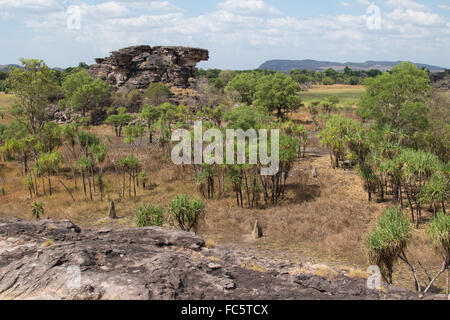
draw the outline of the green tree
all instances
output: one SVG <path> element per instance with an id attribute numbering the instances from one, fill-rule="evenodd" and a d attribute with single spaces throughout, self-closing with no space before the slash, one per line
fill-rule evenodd
<path id="1" fill-rule="evenodd" d="M 408 220 L 400 209 L 396 208 L 388 208 L 378 220 L 376 228 L 368 236 L 366 240 L 366 245 L 369 250 L 369 263 L 379 266 L 383 279 L 389 284 L 393 283 L 392 275 L 394 266 L 399 259 L 406 263 L 412 268 L 416 282 L 417 289 L 420 290 L 420 285 L 417 279 L 414 267 L 410 263 L 405 252 L 411 240 L 411 226 Z"/>
<path id="2" fill-rule="evenodd" d="M 226 91 L 234 91 L 238 92 L 239 96 L 239 102 L 251 105 L 253 102 L 259 80 L 262 76 L 262 74 L 257 72 L 246 72 L 238 75 L 231 80 L 226 88 Z"/>
<path id="3" fill-rule="evenodd" d="M 439 161 L 435 155 L 419 150 L 406 149 L 399 154 L 399 158 L 398 160 L 401 165 L 403 179 L 402 183 L 408 199 L 410 210 L 411 208 L 412 221 L 415 222 L 418 228 L 422 215 L 422 205 L 420 199 L 424 186 L 431 178 L 435 173 L 439 165 Z M 415 216 L 414 218 L 414 208 L 415 206 Z"/>
<path id="4" fill-rule="evenodd" d="M 392 73 L 386 72 L 376 78 L 371 78 L 366 80 L 366 92 L 361 99 L 359 113 L 363 118 L 372 119 L 376 122 L 377 126 L 381 128 L 387 125 L 391 127 L 399 129 L 411 139 L 414 138 L 414 135 L 428 127 L 427 115 L 429 111 L 425 104 L 426 98 L 430 95 L 431 89 L 429 77 L 424 71 L 419 69 L 414 65 L 410 63 L 401 63 L 393 68 Z"/>
<path id="5" fill-rule="evenodd" d="M 439 205 L 442 205 L 443 212 L 446 213 L 446 209 L 445 204 L 450 198 L 450 181 L 445 175 L 440 173 L 435 173 L 427 184 L 422 188 L 420 198 L 422 203 L 428 203 L 432 204 L 434 214 L 436 218 L 438 211 Z"/>
<path id="6" fill-rule="evenodd" d="M 122 131 L 123 127 L 133 119 L 132 115 L 127 113 L 126 109 L 124 107 L 120 107 L 117 111 L 117 114 L 110 115 L 106 120 L 105 122 L 110 125 L 113 126 L 115 134 L 118 138 L 122 136 Z"/>
<path id="7" fill-rule="evenodd" d="M 339 161 L 342 160 L 345 154 L 346 146 L 346 138 L 349 132 L 356 124 L 352 119 L 347 118 L 337 115 L 332 115 L 328 120 L 325 127 L 319 135 L 320 140 L 323 145 L 326 146 L 330 155 L 331 165 L 334 168 L 339 167 Z"/>
<path id="8" fill-rule="evenodd" d="M 28 130 L 29 134 L 34 135 L 38 134 L 45 124 L 49 119 L 49 115 L 47 109 L 49 103 L 50 97 L 57 89 L 56 85 L 52 82 L 52 75 L 51 71 L 42 60 L 29 60 L 21 59 L 22 64 L 22 68 L 14 68 L 10 71 L 8 79 L 8 85 L 11 91 L 15 96 L 15 100 L 11 112 L 17 120 L 23 123 Z"/>
<path id="9" fill-rule="evenodd" d="M 153 126 L 160 116 L 160 110 L 157 108 L 153 106 L 146 104 L 143 108 L 140 114 L 140 118 L 145 121 L 147 128 L 149 143 L 153 143 Z"/>
<path id="10" fill-rule="evenodd" d="M 45 212 L 44 211 L 44 205 L 40 202 L 36 202 L 36 201 L 32 203 L 31 208 L 31 212 L 32 216 L 38 220 L 39 220 L 41 216 L 43 216 Z"/>
<path id="11" fill-rule="evenodd" d="M 104 105 L 110 95 L 111 88 L 106 82 L 100 79 L 94 79 L 84 70 L 68 76 L 62 86 L 66 96 L 65 101 L 66 106 L 72 107 L 75 110 L 81 112 L 82 117 L 86 117 L 87 112 Z"/>
<path id="12" fill-rule="evenodd" d="M 279 118 L 283 119 L 286 113 L 292 112 L 297 110 L 302 106 L 300 96 L 299 97 L 300 88 L 298 84 L 289 77 L 278 72 L 277 74 L 262 77 L 257 83 L 255 95 L 255 103 L 266 108 L 270 112 L 276 111 Z"/>
<path id="13" fill-rule="evenodd" d="M 437 253 L 442 257 L 443 263 L 441 270 L 438 273 L 430 282 L 424 292 L 427 293 L 431 288 L 433 284 L 441 274 L 447 270 L 447 286 L 446 291 L 448 296 L 449 292 L 449 285 L 450 259 L 450 215 L 446 215 L 442 213 L 440 213 L 431 221 L 427 231 L 429 235 L 432 240 L 433 245 Z"/>

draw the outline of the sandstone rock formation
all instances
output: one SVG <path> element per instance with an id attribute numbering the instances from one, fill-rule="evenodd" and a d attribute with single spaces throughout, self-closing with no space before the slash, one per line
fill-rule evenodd
<path id="1" fill-rule="evenodd" d="M 312 275 L 293 275 L 268 269 L 264 272 L 259 272 L 243 267 L 233 253 L 224 248 L 204 249 L 204 240 L 194 234 L 160 228 L 144 228 L 140 229 L 83 231 L 69 221 L 46 220 L 31 222 L 15 219 L 0 218 L 0 299 L 182 299 L 320 299 L 418 299 L 417 294 L 404 290 L 393 290 L 387 293 L 368 290 L 365 281 L 342 277 L 334 282 Z"/>
<path id="2" fill-rule="evenodd" d="M 198 62 L 209 59 L 209 55 L 208 51 L 203 49 L 183 47 L 140 46 L 126 48 L 112 52 L 110 57 L 102 59 L 96 59 L 96 63 L 90 67 L 89 72 L 92 77 L 103 79 L 117 89 L 128 91 L 135 89 L 146 89 L 150 83 L 157 82 L 161 82 L 173 86 L 183 88 L 189 88 L 194 84 L 195 67 Z"/>

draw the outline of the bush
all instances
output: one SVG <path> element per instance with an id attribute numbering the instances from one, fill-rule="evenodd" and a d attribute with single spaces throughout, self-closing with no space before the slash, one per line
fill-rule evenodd
<path id="1" fill-rule="evenodd" d="M 198 225 L 200 219 L 205 213 L 205 207 L 204 202 L 198 199 L 189 200 L 188 196 L 184 195 L 177 195 L 169 204 L 169 212 L 181 230 L 189 232 L 193 227 L 195 229 Z"/>
<path id="2" fill-rule="evenodd" d="M 161 226 L 163 225 L 163 216 L 164 214 L 163 209 L 159 206 L 150 205 L 148 206 L 140 206 L 136 211 L 135 216 L 135 220 L 138 227 Z"/>
<path id="3" fill-rule="evenodd" d="M 428 233 L 432 240 L 434 246 L 438 253 L 448 260 L 450 265 L 450 216 L 442 213 L 438 213 L 436 218 L 431 221 L 428 229 Z"/>
<path id="4" fill-rule="evenodd" d="M 40 217 L 44 215 L 44 207 L 42 203 L 40 202 L 36 202 L 35 200 L 31 206 L 31 210 L 32 216 L 38 220 L 40 219 Z"/>
<path id="5" fill-rule="evenodd" d="M 403 213 L 399 208 L 388 208 L 378 220 L 376 229 L 370 233 L 366 240 L 366 244 L 369 250 L 369 257 L 370 263 L 379 266 L 384 279 L 387 283 L 392 284 L 392 279 L 393 267 L 399 258 L 406 258 L 404 252 L 408 245 L 410 240 L 411 225 Z"/>

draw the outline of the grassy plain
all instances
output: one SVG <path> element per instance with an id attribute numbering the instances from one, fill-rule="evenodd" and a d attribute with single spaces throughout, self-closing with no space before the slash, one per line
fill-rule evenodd
<path id="1" fill-rule="evenodd" d="M 6 113 L 7 110 L 11 105 L 14 101 L 14 96 L 9 94 L 6 94 L 2 92 L 0 92 L 0 124 L 4 124 L 8 122 L 8 121 L 11 117 L 7 114 Z M 2 118 L 1 115 L 4 114 L 4 115 Z"/>
<path id="2" fill-rule="evenodd" d="M 306 105 L 310 104 L 312 101 L 319 100 L 324 100 L 329 97 L 333 96 L 337 96 L 340 100 L 340 106 L 343 107 L 348 106 L 352 106 L 356 105 L 361 97 L 365 91 L 365 86 L 336 85 L 328 86 L 319 85 L 321 86 L 314 86 L 307 91 L 301 93 L 302 101 Z"/>

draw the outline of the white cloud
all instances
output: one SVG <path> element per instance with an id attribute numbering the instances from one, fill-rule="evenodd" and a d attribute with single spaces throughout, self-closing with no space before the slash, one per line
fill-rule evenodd
<path id="1" fill-rule="evenodd" d="M 62 8 L 61 3 L 56 0 L 0 0 L 0 9 L 7 10 L 13 9 L 14 10 L 34 11 L 53 10 L 57 10 Z"/>
<path id="2" fill-rule="evenodd" d="M 430 13 L 422 11 L 418 11 L 411 9 L 404 10 L 400 9 L 396 9 L 391 13 L 387 14 L 386 16 L 396 22 L 405 25 L 409 25 L 413 24 L 425 26 L 436 26 L 440 25 L 445 24 L 445 19 L 439 15 L 434 13 Z"/>
<path id="3" fill-rule="evenodd" d="M 428 8 L 424 5 L 411 0 L 387 0 L 386 3 L 386 5 L 393 8 L 408 9 L 422 10 Z"/>
<path id="4" fill-rule="evenodd" d="M 222 10 L 238 14 L 245 15 L 276 15 L 280 14 L 280 11 L 268 5 L 262 0 L 227 0 L 224 2 L 217 3 L 217 7 Z"/>
<path id="5" fill-rule="evenodd" d="M 351 6 L 350 3 L 344 1 L 343 0 L 340 4 L 345 7 L 350 7 Z"/>
<path id="6" fill-rule="evenodd" d="M 450 6 L 448 5 L 447 5 L 441 4 L 443 5 L 438 5 L 438 8 L 445 10 L 450 10 Z"/>

